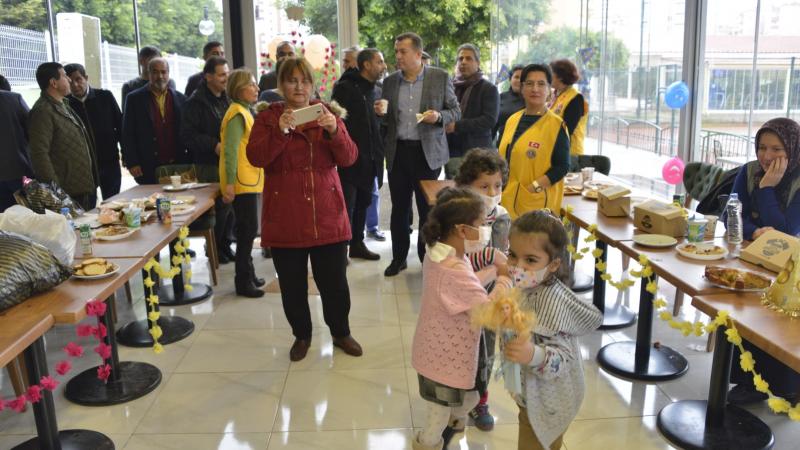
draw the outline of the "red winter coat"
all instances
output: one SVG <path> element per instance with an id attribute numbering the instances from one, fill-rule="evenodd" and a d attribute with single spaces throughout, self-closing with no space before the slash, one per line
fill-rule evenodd
<path id="1" fill-rule="evenodd" d="M 247 157 L 254 166 L 263 168 L 265 175 L 261 224 L 262 235 L 261 242 L 263 247 L 300 248 L 319 246 L 351 240 L 351 229 L 336 165 L 345 167 L 353 164 L 358 154 L 357 147 L 351 139 L 341 118 L 337 116 L 337 133 L 331 138 L 315 121 L 299 126 L 285 135 L 278 125 L 279 119 L 285 108 L 284 102 L 276 102 L 259 113 L 252 128 L 247 149 Z"/>

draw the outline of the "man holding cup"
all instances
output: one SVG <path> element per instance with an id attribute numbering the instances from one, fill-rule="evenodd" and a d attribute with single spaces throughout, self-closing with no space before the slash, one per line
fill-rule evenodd
<path id="1" fill-rule="evenodd" d="M 383 180 L 383 145 L 377 113 L 385 110 L 380 107 L 380 100 L 375 102 L 375 84 L 387 69 L 382 55 L 377 49 L 368 48 L 358 52 L 356 58 L 357 70 L 347 70 L 333 88 L 332 98 L 349 112 L 344 120 L 348 133 L 358 147 L 358 158 L 352 166 L 338 168 L 339 175 L 351 226 L 352 235 L 349 251 L 349 257 L 371 260 L 377 260 L 381 257 L 368 249 L 364 243 L 364 232 L 367 210 L 371 203 L 373 183 L 377 175 L 379 187 Z"/>
<path id="2" fill-rule="evenodd" d="M 423 41 L 417 34 L 409 32 L 399 35 L 395 40 L 395 53 L 398 70 L 384 80 L 382 99 L 387 102 L 376 103 L 376 112 L 382 116 L 386 130 L 384 142 L 392 207 L 391 217 L 392 251 L 392 263 L 385 269 L 384 276 L 394 276 L 407 268 L 406 260 L 410 245 L 410 238 L 408 234 L 412 195 L 416 197 L 420 230 L 426 221 L 429 207 L 419 184 L 420 180 L 434 180 L 438 178 L 442 167 L 449 159 L 449 154 L 445 131 L 446 126 L 460 119 L 461 114 L 452 81 L 446 72 L 440 69 L 422 64 Z M 425 243 L 418 235 L 417 249 L 420 260 L 425 256 Z"/>

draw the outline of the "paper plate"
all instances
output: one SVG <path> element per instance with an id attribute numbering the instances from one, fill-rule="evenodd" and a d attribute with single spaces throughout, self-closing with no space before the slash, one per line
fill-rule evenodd
<path id="1" fill-rule="evenodd" d="M 599 191 L 598 190 L 590 189 L 584 189 L 581 193 L 581 195 L 585 198 L 592 200 L 597 200 Z"/>
<path id="2" fill-rule="evenodd" d="M 115 264 L 111 263 L 113 267 L 112 271 L 104 274 L 91 276 L 86 275 L 80 276 L 82 275 L 72 274 L 73 278 L 84 280 L 94 280 L 109 277 L 115 274 L 119 271 L 119 266 Z"/>
<path id="3" fill-rule="evenodd" d="M 166 185 L 162 186 L 162 189 L 166 191 L 173 192 L 182 191 L 187 190 L 193 187 L 193 183 L 185 183 L 176 187 L 172 185 Z"/>
<path id="4" fill-rule="evenodd" d="M 698 254 L 694 252 L 686 250 L 686 247 L 693 244 L 683 244 L 675 248 L 679 254 L 683 256 L 691 259 L 707 261 L 714 260 L 722 259 L 729 254 L 727 248 L 714 245 L 714 248 L 723 250 L 719 253 L 709 254 Z"/>
<path id="5" fill-rule="evenodd" d="M 633 236 L 633 241 L 637 244 L 647 247 L 664 248 L 670 247 L 676 245 L 678 241 L 674 237 L 660 234 L 638 234 Z"/>
<path id="6" fill-rule="evenodd" d="M 183 194 L 185 195 L 176 195 L 173 197 L 172 204 L 192 204 L 196 202 L 196 197 L 193 195 Z"/>
<path id="7" fill-rule="evenodd" d="M 94 238 L 98 240 L 111 241 L 121 240 L 126 238 L 130 236 L 138 230 L 138 228 L 128 228 L 128 232 L 126 233 L 108 236 L 103 235 L 98 233 L 101 233 L 103 229 L 100 229 L 94 232 Z"/>

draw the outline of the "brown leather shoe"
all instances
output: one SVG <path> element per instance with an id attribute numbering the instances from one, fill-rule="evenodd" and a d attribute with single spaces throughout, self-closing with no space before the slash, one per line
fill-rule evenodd
<path id="1" fill-rule="evenodd" d="M 343 350 L 346 354 L 357 357 L 362 356 L 363 352 L 362 348 L 354 338 L 350 335 L 344 337 L 338 338 L 333 338 L 333 345 Z"/>
<path id="2" fill-rule="evenodd" d="M 307 353 L 310 346 L 311 338 L 307 339 L 296 339 L 290 350 L 290 360 L 295 362 L 304 359 Z"/>

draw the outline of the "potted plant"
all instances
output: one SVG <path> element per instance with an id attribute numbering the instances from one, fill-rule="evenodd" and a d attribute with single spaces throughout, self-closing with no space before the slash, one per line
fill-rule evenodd
<path id="1" fill-rule="evenodd" d="M 284 2 L 284 9 L 288 19 L 296 21 L 302 20 L 304 15 L 304 7 L 299 1 L 293 0 L 288 1 Z"/>

